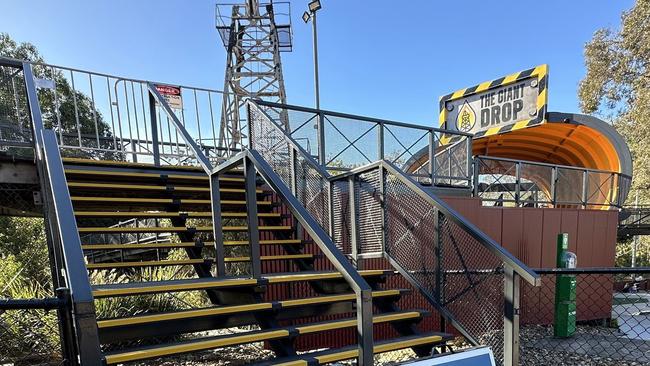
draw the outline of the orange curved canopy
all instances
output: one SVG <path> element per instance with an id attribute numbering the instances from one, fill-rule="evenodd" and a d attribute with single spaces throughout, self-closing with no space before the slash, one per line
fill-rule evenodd
<path id="1" fill-rule="evenodd" d="M 519 160 L 524 160 L 588 168 L 622 173 L 621 164 L 618 151 L 609 139 L 596 129 L 586 125 L 565 123 L 546 123 L 535 127 L 513 131 L 500 135 L 495 135 L 473 140 L 473 155 L 480 155 L 495 156 Z"/>

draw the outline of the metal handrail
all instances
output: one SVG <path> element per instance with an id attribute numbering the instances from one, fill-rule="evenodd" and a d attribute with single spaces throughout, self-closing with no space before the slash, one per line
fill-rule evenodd
<path id="1" fill-rule="evenodd" d="M 540 162 L 521 160 L 506 158 L 490 156 L 479 155 L 474 157 L 474 159 L 482 160 L 501 161 L 509 162 L 514 163 L 520 163 L 530 165 L 550 167 L 564 169 L 593 172 L 596 173 L 615 174 L 624 177 L 628 178 L 632 178 L 630 175 L 618 172 L 598 169 L 580 167 L 546 163 Z"/>
<path id="2" fill-rule="evenodd" d="M 164 110 L 172 121 L 173 125 L 183 138 L 185 142 L 190 148 L 205 172 L 209 174 L 213 170 L 213 165 L 197 144 L 171 108 L 156 88 L 152 82 L 147 82 L 147 87 L 150 94 L 155 100 Z"/>
<path id="3" fill-rule="evenodd" d="M 42 190 L 44 194 L 44 209 L 50 235 L 52 239 L 54 247 L 50 249 L 55 259 L 54 283 L 65 283 L 70 290 L 74 328 L 76 345 L 63 345 L 69 350 L 77 348 L 80 362 L 85 365 L 101 365 L 101 355 L 92 290 L 87 270 L 78 230 L 55 132 L 44 128 L 31 64 L 23 62 L 22 66 L 34 136 L 34 147 Z M 71 329 L 70 324 L 63 324 L 61 329 Z M 63 334 L 63 339 L 71 339 L 71 334 Z M 69 356 L 71 362 L 76 363 L 76 357 Z M 62 318 L 70 319 L 63 314 Z"/>
<path id="4" fill-rule="evenodd" d="M 344 254 L 337 248 L 332 239 L 298 200 L 280 177 L 256 150 L 250 149 L 237 154 L 211 171 L 211 180 L 218 180 L 219 175 L 228 171 L 237 165 L 244 164 L 246 183 L 254 182 L 255 174 L 249 170 L 252 166 L 287 207 L 302 227 L 339 272 L 354 291 L 356 296 L 357 312 L 357 330 L 360 337 L 359 348 L 359 364 L 366 365 L 372 365 L 373 350 L 372 329 L 372 302 L 371 287 L 359 273 Z M 254 275 L 259 264 L 259 231 L 251 236 L 257 240 L 249 238 L 251 249 L 251 257 Z M 247 199 L 247 206 L 257 205 L 253 196 L 252 199 Z M 258 217 L 249 217 L 249 227 L 258 227 L 252 221 Z M 253 207 L 248 207 L 249 216 L 250 212 Z M 219 205 L 219 201 L 214 204 Z"/>
<path id="5" fill-rule="evenodd" d="M 321 113 L 336 117 L 358 120 L 376 123 L 416 129 L 427 131 L 432 131 L 444 134 L 449 134 L 449 130 L 426 126 L 402 122 L 371 117 L 344 113 L 339 112 L 293 105 L 281 104 L 258 99 L 253 101 L 259 105 L 274 108 L 280 108 L 317 114 Z M 454 135 L 458 135 L 467 137 L 471 137 L 473 135 L 458 131 L 453 131 Z"/>

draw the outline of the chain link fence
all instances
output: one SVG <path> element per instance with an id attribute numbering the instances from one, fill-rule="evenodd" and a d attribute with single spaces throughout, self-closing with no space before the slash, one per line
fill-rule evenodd
<path id="1" fill-rule="evenodd" d="M 542 287 L 533 288 L 522 283 L 521 318 L 520 339 L 521 365 L 614 365 L 621 366 L 650 364 L 650 268 L 629 269 L 613 268 L 609 269 L 546 270 L 537 271 L 542 275 Z M 575 275 L 577 283 L 576 290 L 576 331 L 571 337 L 554 337 L 555 301 L 556 292 L 555 285 L 557 275 Z"/>

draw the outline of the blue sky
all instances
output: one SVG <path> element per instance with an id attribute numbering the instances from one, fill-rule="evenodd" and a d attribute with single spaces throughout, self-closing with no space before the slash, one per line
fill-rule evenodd
<path id="1" fill-rule="evenodd" d="M 543 63 L 550 64 L 549 98 L 550 110 L 571 112 L 578 111 L 577 86 L 584 73 L 583 46 L 598 28 L 619 26 L 621 12 L 633 5 L 633 0 L 495 1 L 446 1 L 322 0 L 323 6 L 318 17 L 322 108 L 422 124 L 431 124 L 437 119 L 439 95 Z M 18 41 L 29 41 L 37 45 L 48 62 L 126 76 L 222 89 L 226 54 L 215 29 L 214 0 L 117 0 L 107 1 L 61 0 L 7 1 L 0 13 L 0 32 L 7 32 Z M 306 1 L 291 1 L 294 38 L 294 52 L 282 54 L 288 103 L 313 106 L 313 71 L 310 27 L 299 18 L 306 7 Z"/>

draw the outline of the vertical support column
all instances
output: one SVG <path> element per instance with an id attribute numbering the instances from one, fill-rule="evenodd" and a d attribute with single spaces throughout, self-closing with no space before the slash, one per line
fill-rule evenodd
<path id="1" fill-rule="evenodd" d="M 432 128 L 429 132 L 429 144 L 428 148 L 429 164 L 431 180 L 431 185 L 434 186 L 435 184 L 436 169 L 435 160 L 435 151 L 436 143 L 435 136 L 435 132 Z"/>
<path id="2" fill-rule="evenodd" d="M 521 163 L 516 161 L 515 166 L 516 173 L 515 190 L 515 206 L 519 208 L 521 201 L 520 203 L 521 196 L 520 198 L 521 190 Z"/>
<path id="3" fill-rule="evenodd" d="M 318 151 L 319 163 L 325 168 L 327 163 L 325 153 L 325 118 L 324 113 L 319 110 L 318 115 L 317 121 L 318 139 Z"/>
<path id="4" fill-rule="evenodd" d="M 551 171 L 551 185 L 550 189 L 551 197 L 550 197 L 553 207 L 557 206 L 557 176 L 557 167 L 554 166 Z"/>
<path id="5" fill-rule="evenodd" d="M 216 270 L 218 277 L 226 276 L 225 263 L 225 254 L 222 221 L 221 208 L 220 189 L 219 174 L 215 173 L 210 176 L 210 183 L 211 203 L 213 227 L 213 236 L 215 248 Z"/>
<path id="6" fill-rule="evenodd" d="M 384 124 L 380 122 L 378 125 L 379 130 L 378 131 L 377 139 L 378 149 L 377 153 L 378 155 L 378 160 L 383 160 L 385 155 L 384 142 Z"/>
<path id="7" fill-rule="evenodd" d="M 334 225 L 334 200 L 333 196 L 334 194 L 333 183 L 328 180 L 326 184 L 327 184 L 328 194 L 328 207 L 329 223 L 328 232 L 330 236 L 333 240 L 335 244 L 340 245 L 343 243 L 337 243 L 334 236 L 334 230 L 335 232 Z"/>
<path id="8" fill-rule="evenodd" d="M 481 163 L 481 161 L 478 157 L 477 159 L 473 159 L 473 165 L 472 163 L 473 169 L 473 196 L 475 197 L 479 197 L 479 182 Z"/>
<path id="9" fill-rule="evenodd" d="M 436 273 L 436 299 L 439 305 L 443 307 L 444 301 L 444 276 L 442 263 L 443 259 L 442 223 L 444 222 L 443 215 L 441 212 L 436 209 L 436 213 L 434 217 L 435 238 L 434 249 L 436 261 L 435 269 Z M 446 332 L 446 318 L 440 313 L 440 332 Z"/>
<path id="10" fill-rule="evenodd" d="M 379 177 L 379 196 L 380 206 L 381 228 L 381 241 L 382 253 L 387 251 L 386 245 L 387 239 L 386 227 L 387 229 L 386 220 L 386 214 L 385 216 L 386 208 L 385 180 L 385 170 L 383 165 L 378 165 Z"/>
<path id="11" fill-rule="evenodd" d="M 471 137 L 464 137 L 466 138 L 467 150 L 467 170 L 468 180 L 472 179 L 471 178 L 470 174 L 472 174 L 471 171 L 473 164 L 473 150 L 472 141 L 473 141 Z M 468 183 L 469 188 L 471 188 L 471 183 L 469 180 Z"/>
<path id="12" fill-rule="evenodd" d="M 372 293 L 371 289 L 357 291 L 356 297 L 357 313 L 357 327 L 359 348 L 358 366 L 372 366 L 374 361 L 373 324 L 373 316 Z"/>
<path id="13" fill-rule="evenodd" d="M 608 194 L 607 198 L 607 202 L 610 206 L 614 205 L 615 207 L 614 198 L 614 191 L 615 187 L 613 186 L 615 185 L 616 173 L 612 172 L 610 176 L 610 185 Z"/>
<path id="14" fill-rule="evenodd" d="M 519 278 L 517 274 L 510 266 L 506 266 L 505 270 L 504 299 L 504 366 L 519 366 L 519 294 Z"/>
<path id="15" fill-rule="evenodd" d="M 290 155 L 290 168 L 291 178 L 290 186 L 292 194 L 302 203 L 304 204 L 303 200 L 298 195 L 298 189 L 297 164 L 298 164 L 296 151 L 294 147 L 290 144 L 288 144 L 288 147 Z M 303 239 L 303 230 L 302 226 L 299 221 L 294 219 L 294 230 L 295 238 L 301 240 Z"/>
<path id="16" fill-rule="evenodd" d="M 358 216 L 358 211 L 356 202 L 355 181 L 356 175 L 352 175 L 348 178 L 349 188 L 349 199 L 350 221 L 351 255 L 354 263 L 357 269 L 361 269 L 359 257 L 359 239 Z"/>
<path id="17" fill-rule="evenodd" d="M 156 99 L 149 91 L 149 119 L 151 122 L 151 142 L 153 146 L 151 146 L 151 150 L 153 153 L 153 164 L 156 166 L 160 166 L 160 148 L 158 145 L 158 116 L 156 112 Z"/>
<path id="18" fill-rule="evenodd" d="M 244 160 L 245 190 L 247 215 L 248 231 L 248 237 L 250 248 L 251 271 L 254 278 L 261 278 L 261 262 L 260 255 L 259 234 L 257 208 L 256 179 L 256 170 L 253 164 L 247 156 Z"/>
<path id="19" fill-rule="evenodd" d="M 583 208 L 587 208 L 588 194 L 588 172 L 589 171 L 585 170 L 583 171 L 582 192 L 581 199 Z"/>

